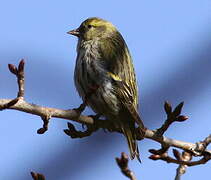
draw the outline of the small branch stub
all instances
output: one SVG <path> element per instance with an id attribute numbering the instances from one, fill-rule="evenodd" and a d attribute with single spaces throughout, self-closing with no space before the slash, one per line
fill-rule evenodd
<path id="1" fill-rule="evenodd" d="M 7 103 L 3 105 L 2 106 L 1 108 L 0 106 L 0 110 L 2 110 L 7 109 L 15 105 L 19 100 L 19 98 L 14 98 L 16 99 L 13 99 Z"/>
<path id="2" fill-rule="evenodd" d="M 42 116 L 43 123 L 43 127 L 37 130 L 37 134 L 44 134 L 48 129 L 49 121 L 51 117 L 52 116 L 44 116 L 43 118 Z"/>

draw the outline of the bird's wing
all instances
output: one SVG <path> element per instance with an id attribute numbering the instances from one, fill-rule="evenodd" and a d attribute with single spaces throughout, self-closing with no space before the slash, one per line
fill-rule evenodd
<path id="1" fill-rule="evenodd" d="M 128 84 L 124 81 L 118 76 L 110 72 L 108 72 L 108 74 L 111 78 L 114 85 L 114 91 L 116 94 L 116 95 L 120 101 L 125 110 L 129 112 L 133 119 L 139 126 L 144 128 L 144 125 L 137 111 L 137 108 L 135 107 L 134 100 L 133 92 L 131 92 L 131 89 Z"/>
<path id="2" fill-rule="evenodd" d="M 138 103 L 138 89 L 137 87 L 135 74 L 132 59 L 129 50 L 123 38 L 119 32 L 115 32 L 111 37 L 106 40 L 108 41 L 102 41 L 100 47 L 102 56 L 102 60 L 104 67 L 107 71 L 112 73 L 117 77 L 118 77 L 129 86 L 130 92 L 133 99 L 132 101 L 136 109 L 137 109 Z"/>

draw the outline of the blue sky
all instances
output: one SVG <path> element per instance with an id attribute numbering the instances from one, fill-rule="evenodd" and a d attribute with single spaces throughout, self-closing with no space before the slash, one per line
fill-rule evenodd
<path id="1" fill-rule="evenodd" d="M 211 65 L 211 1 L 203 0 L 169 1 L 165 0 L 151 1 L 110 1 L 55 1 L 45 0 L 29 1 L 23 0 L 15 1 L 9 0 L 0 2 L 0 20 L 1 24 L 0 35 L 0 98 L 12 98 L 16 96 L 17 88 L 15 77 L 8 72 L 7 67 L 8 63 L 18 64 L 20 58 L 25 58 L 26 64 L 26 100 L 35 104 L 66 109 L 77 107 L 81 102 L 73 85 L 73 73 L 76 55 L 75 51 L 77 39 L 66 34 L 68 30 L 78 27 L 82 21 L 89 17 L 96 16 L 106 19 L 115 24 L 124 37 L 127 43 L 133 58 L 138 79 L 140 94 L 140 112 L 147 127 L 151 129 L 157 128 L 161 125 L 165 118 L 163 107 L 163 102 L 168 99 L 174 106 L 184 100 L 185 102 L 183 113 L 191 118 L 185 123 L 176 123 L 165 133 L 169 137 L 192 142 L 201 140 L 210 133 L 210 127 L 209 118 L 211 114 L 210 108 L 211 104 L 211 73 L 210 69 Z M 66 120 L 51 119 L 49 130 L 43 135 L 37 135 L 35 131 L 43 125 L 40 118 L 35 116 L 15 111 L 0 111 L 1 123 L 0 130 L 1 144 L 0 179 L 13 180 L 30 179 L 30 171 L 36 171 L 46 175 L 47 180 L 92 179 L 126 179 L 120 172 L 114 160 L 123 151 L 128 152 L 127 146 L 124 137 L 115 133 L 105 133 L 100 131 L 87 138 L 72 140 L 62 132 L 66 127 Z M 139 179 L 173 179 L 177 166 L 159 161 L 154 162 L 148 159 L 148 148 L 159 148 L 158 144 L 149 140 L 143 140 L 139 145 L 143 161 L 141 165 L 136 161 L 130 162 L 130 166 Z M 210 164 L 189 168 L 183 178 L 186 180 L 209 175 Z M 86 114 L 92 113 L 88 108 Z M 81 125 L 75 124 L 79 129 Z"/>

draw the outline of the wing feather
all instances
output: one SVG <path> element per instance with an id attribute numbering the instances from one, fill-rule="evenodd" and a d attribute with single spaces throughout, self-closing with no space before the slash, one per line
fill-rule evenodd
<path id="1" fill-rule="evenodd" d="M 144 126 L 143 122 L 140 117 L 135 106 L 133 95 L 133 92 L 131 92 L 131 89 L 128 84 L 121 79 L 121 78 L 114 74 L 109 72 L 108 75 L 112 78 L 114 85 L 115 89 L 114 90 L 116 95 L 120 101 L 122 105 L 129 113 L 132 117 L 135 122 L 141 127 L 144 128 Z"/>
<path id="2" fill-rule="evenodd" d="M 135 73 L 133 64 L 131 56 L 128 48 L 121 34 L 117 31 L 106 40 L 102 41 L 101 47 L 101 51 L 103 62 L 104 68 L 106 68 L 108 72 L 110 72 L 116 76 L 117 77 L 121 79 L 121 81 L 127 84 L 127 88 L 124 89 L 128 91 L 129 91 L 128 95 L 130 95 L 131 101 L 137 111 L 138 105 L 138 90 L 137 86 Z"/>

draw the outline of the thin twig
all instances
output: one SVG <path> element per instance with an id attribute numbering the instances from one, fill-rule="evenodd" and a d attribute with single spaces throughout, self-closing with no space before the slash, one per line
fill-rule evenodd
<path id="1" fill-rule="evenodd" d="M 77 131 L 74 126 L 74 125 L 69 122 L 68 123 L 68 129 L 65 129 L 64 132 L 69 136 L 72 138 L 81 138 L 89 136 L 94 132 L 98 130 L 98 128 L 94 128 L 94 126 L 87 125 L 87 130 L 83 132 L 81 131 Z"/>
<path id="2" fill-rule="evenodd" d="M 4 104 L 1 105 L 3 106 L 0 106 L 0 110 L 8 109 L 16 104 L 19 100 L 19 98 L 14 98 L 16 99 L 13 99 Z"/>
<path id="3" fill-rule="evenodd" d="M 122 152 L 121 155 L 121 156 L 119 159 L 117 156 L 116 161 L 118 165 L 121 170 L 122 173 L 131 180 L 137 180 L 133 172 L 129 169 L 128 165 L 129 159 L 126 153 Z"/>
<path id="4" fill-rule="evenodd" d="M 48 113 L 48 116 L 45 116 L 41 117 L 43 121 L 43 127 L 38 129 L 37 132 L 39 134 L 44 134 L 48 129 L 49 121 L 51 117 Z"/>
<path id="5" fill-rule="evenodd" d="M 11 73 L 15 75 L 17 79 L 18 87 L 19 91 L 18 89 L 17 97 L 11 100 L 0 107 L 0 110 L 2 110 L 10 108 L 10 107 L 15 105 L 19 100 L 24 98 L 24 65 L 25 63 L 23 59 L 19 62 L 18 69 L 15 65 L 9 64 L 8 63 L 8 67 Z"/>
<path id="6" fill-rule="evenodd" d="M 150 159 L 155 160 L 162 160 L 167 162 L 168 163 L 173 163 L 181 165 L 193 166 L 198 165 L 204 164 L 208 162 L 210 159 L 211 161 L 211 155 L 209 154 L 206 155 L 200 159 L 195 161 L 188 161 L 175 159 L 167 155 L 169 154 L 165 153 L 161 155 L 158 155 L 154 154 L 149 157 Z"/>
<path id="7" fill-rule="evenodd" d="M 201 155 L 204 155 L 202 154 L 206 151 L 205 150 L 207 147 L 211 142 L 211 134 L 202 141 L 200 141 L 196 143 L 197 149 L 198 154 L 196 154 L 200 156 Z"/>
<path id="8" fill-rule="evenodd" d="M 177 106 L 176 107 L 173 111 L 172 113 L 172 108 L 170 104 L 166 101 L 164 104 L 164 108 L 167 116 L 167 118 L 163 125 L 158 129 L 156 131 L 157 135 L 158 135 L 162 136 L 167 130 L 172 123 L 175 122 L 180 122 L 184 121 L 188 119 L 188 117 L 183 115 L 180 115 L 182 110 L 182 108 L 184 104 L 184 102 L 182 102 Z"/>
<path id="9" fill-rule="evenodd" d="M 22 97 L 23 99 L 24 95 L 24 69 L 25 63 L 23 58 L 19 63 L 18 67 L 16 67 L 16 66 L 12 64 L 8 64 L 8 67 L 11 73 L 15 75 L 17 79 L 18 87 L 18 92 L 17 97 Z"/>
<path id="10" fill-rule="evenodd" d="M 166 145 L 164 145 L 166 146 L 162 145 L 161 149 L 156 150 L 154 149 L 149 149 L 149 152 L 153 154 L 159 155 L 163 154 L 167 152 L 170 146 Z"/>

